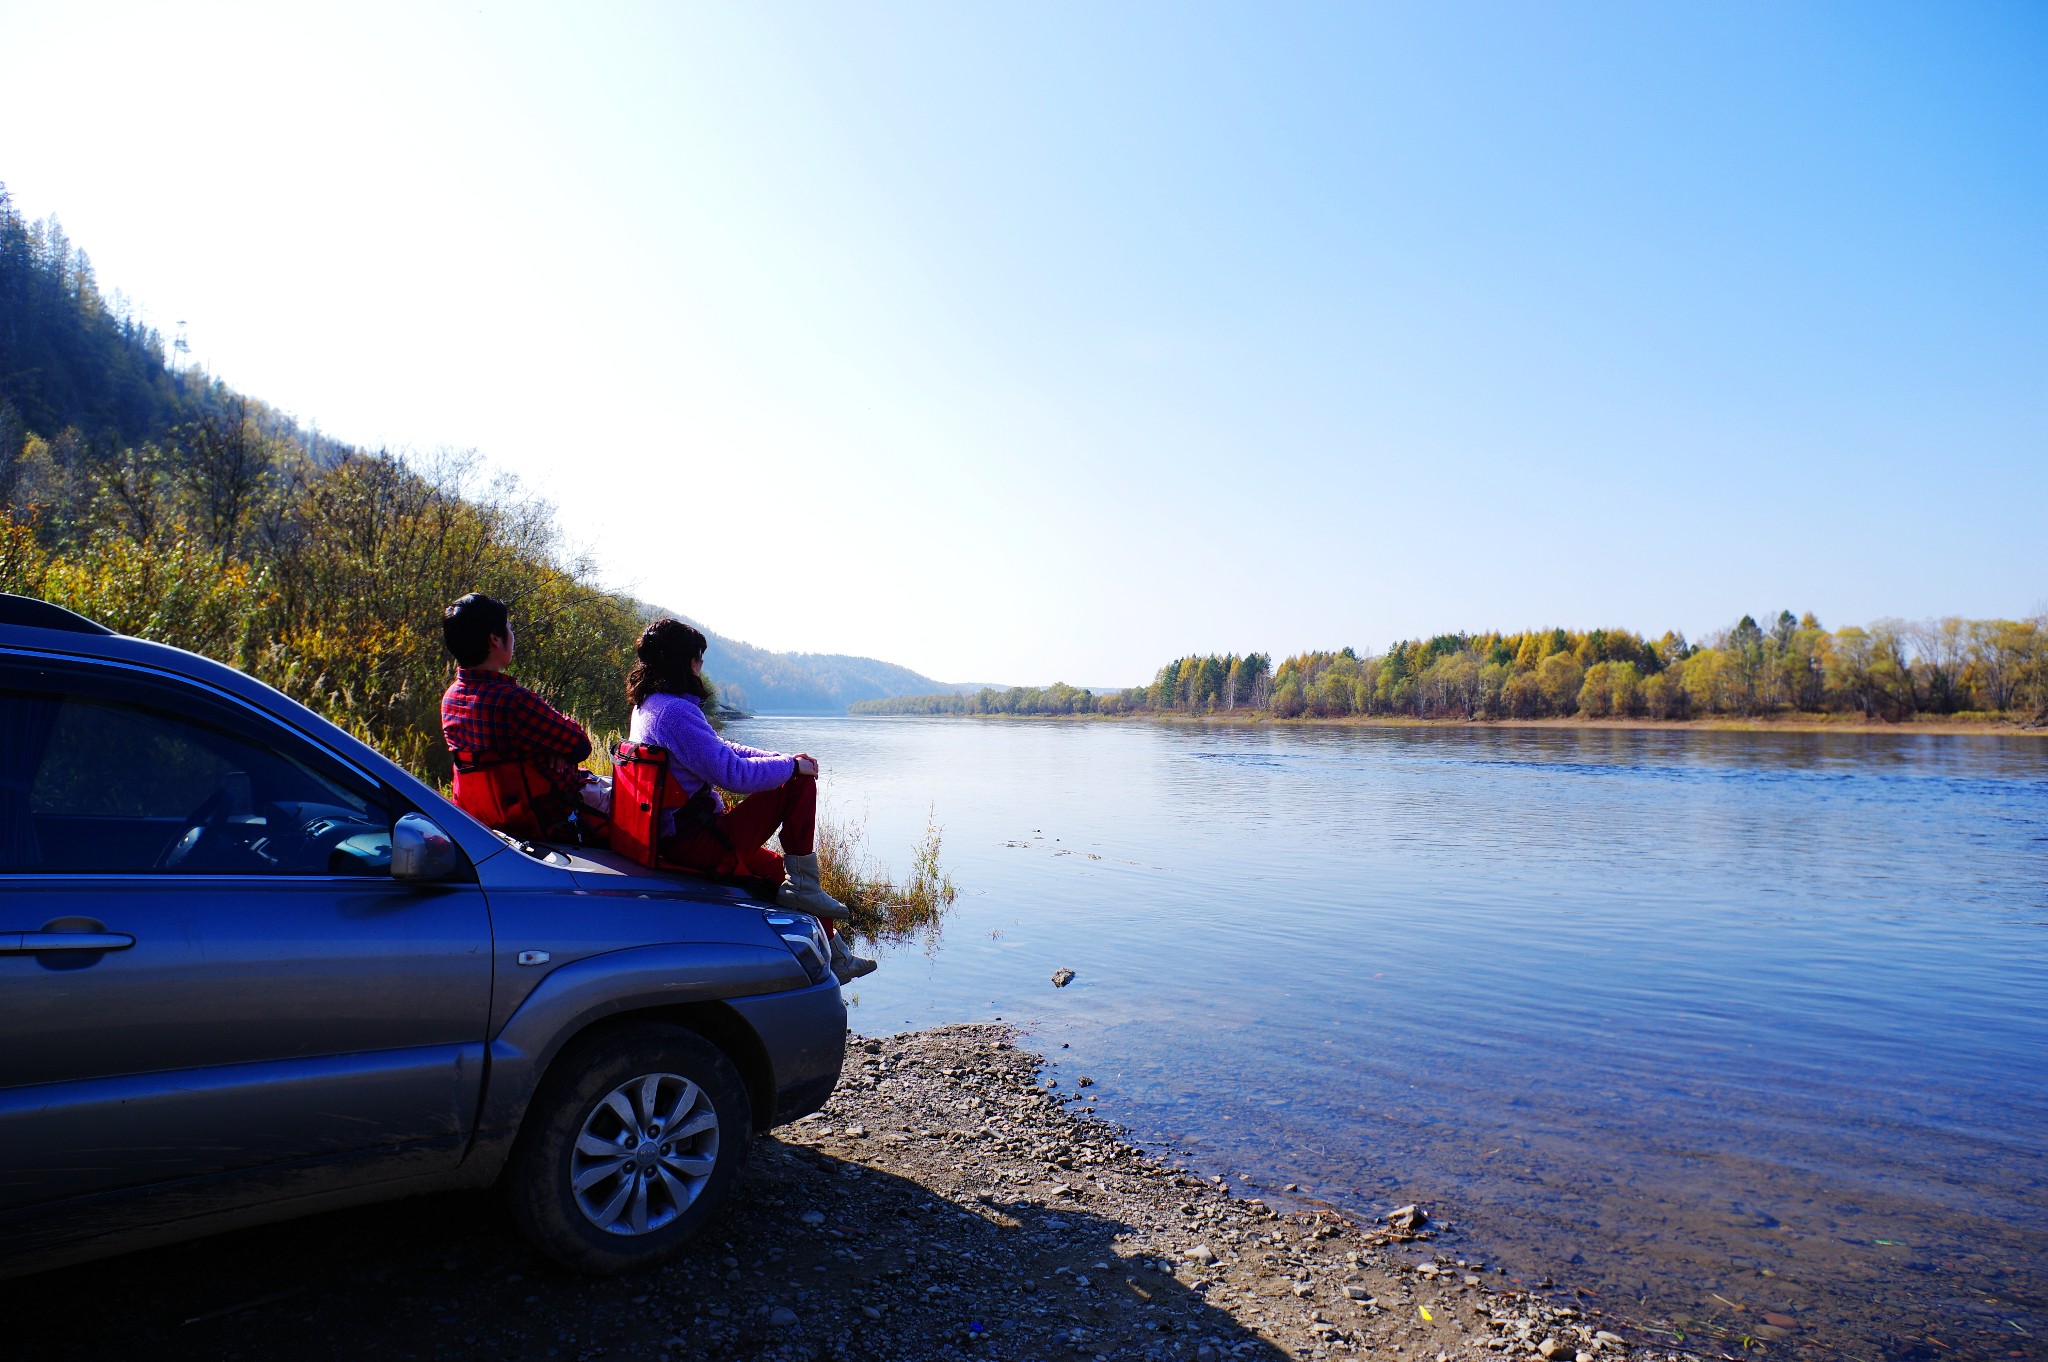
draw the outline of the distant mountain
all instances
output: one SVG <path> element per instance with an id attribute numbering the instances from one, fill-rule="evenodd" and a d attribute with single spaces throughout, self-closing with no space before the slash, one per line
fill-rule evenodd
<path id="1" fill-rule="evenodd" d="M 708 639 L 704 672 L 716 685 L 722 703 L 755 714 L 842 713 L 854 702 L 910 694 L 973 692 L 979 685 L 941 683 L 907 668 L 871 658 L 832 654 L 774 652 L 724 636 L 681 613 L 647 606 L 648 618 L 671 613 L 697 627 Z"/>

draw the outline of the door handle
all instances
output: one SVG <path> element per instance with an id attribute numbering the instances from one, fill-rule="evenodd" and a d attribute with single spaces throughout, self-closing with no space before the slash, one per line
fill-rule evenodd
<path id="1" fill-rule="evenodd" d="M 37 954 L 56 951 L 79 951 L 102 952 L 129 948 L 135 944 L 135 938 L 125 934 L 102 932 L 33 931 L 17 933 L 0 932 L 0 954 Z"/>

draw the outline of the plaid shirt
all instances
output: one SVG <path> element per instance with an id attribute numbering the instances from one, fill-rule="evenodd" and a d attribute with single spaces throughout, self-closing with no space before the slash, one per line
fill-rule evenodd
<path id="1" fill-rule="evenodd" d="M 593 751 L 589 735 L 582 726 L 503 673 L 458 666 L 455 680 L 441 699 L 443 737 L 451 751 L 471 754 L 477 762 L 529 761 L 546 774 L 557 791 L 572 790 L 589 778 L 577 765 Z"/>

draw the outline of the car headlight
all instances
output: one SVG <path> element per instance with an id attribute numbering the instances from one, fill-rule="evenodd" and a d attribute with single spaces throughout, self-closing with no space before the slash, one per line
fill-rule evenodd
<path id="1" fill-rule="evenodd" d="M 821 983 L 832 976 L 829 943 L 823 926 L 819 919 L 808 914 L 781 910 L 765 911 L 768 923 L 803 966 L 812 983 Z"/>

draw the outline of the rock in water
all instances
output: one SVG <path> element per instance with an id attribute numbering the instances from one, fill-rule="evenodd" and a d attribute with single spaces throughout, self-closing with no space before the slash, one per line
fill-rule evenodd
<path id="1" fill-rule="evenodd" d="M 1405 1231 L 1412 1231 L 1419 1228 L 1427 1222 L 1427 1214 L 1418 1205 L 1410 1204 L 1387 1214 L 1384 1218 L 1394 1228 Z"/>
<path id="2" fill-rule="evenodd" d="M 1056 970 L 1050 978 L 1056 987 L 1064 987 L 1076 977 L 1074 970 L 1062 967 Z"/>

